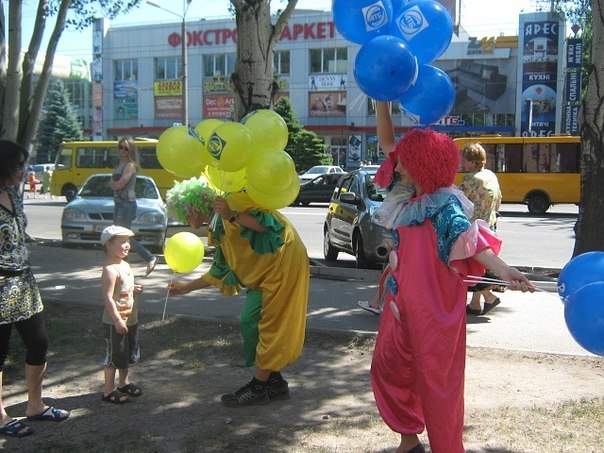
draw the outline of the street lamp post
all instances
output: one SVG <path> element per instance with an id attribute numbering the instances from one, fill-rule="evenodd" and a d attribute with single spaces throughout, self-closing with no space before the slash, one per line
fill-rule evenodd
<path id="1" fill-rule="evenodd" d="M 188 61 L 187 40 L 186 17 L 189 5 L 193 0 L 183 0 L 182 15 L 166 8 L 152 1 L 147 0 L 146 3 L 169 13 L 175 15 L 181 19 L 181 70 L 182 92 L 181 96 L 182 122 L 183 125 L 188 126 L 189 122 L 188 103 L 188 80 L 187 82 L 188 74 L 188 66 L 187 68 Z"/>

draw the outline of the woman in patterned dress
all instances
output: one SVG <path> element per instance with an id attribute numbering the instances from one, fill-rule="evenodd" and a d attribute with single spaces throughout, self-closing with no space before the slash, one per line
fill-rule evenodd
<path id="1" fill-rule="evenodd" d="M 25 412 L 28 420 L 38 420 L 61 421 L 69 417 L 69 412 L 45 405 L 42 399 L 42 385 L 46 367 L 46 357 L 48 346 L 48 338 L 42 313 L 43 305 L 37 285 L 29 264 L 25 230 L 27 222 L 17 188 L 22 178 L 27 164 L 28 152 L 20 146 L 12 142 L 2 140 L 0 144 L 0 155 L 2 159 L 0 170 L 0 434 L 15 437 L 22 437 L 30 434 L 34 431 L 21 421 L 11 418 L 7 413 L 1 398 L 2 371 L 8 353 L 10 336 L 13 326 L 19 333 L 26 348 L 25 367 L 25 374 L 28 391 L 28 400 Z"/>

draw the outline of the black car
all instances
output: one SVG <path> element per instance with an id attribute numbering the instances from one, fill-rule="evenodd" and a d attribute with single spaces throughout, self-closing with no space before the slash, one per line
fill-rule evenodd
<path id="1" fill-rule="evenodd" d="M 301 184 L 299 195 L 293 203 L 295 205 L 301 204 L 306 206 L 313 202 L 322 203 L 329 203 L 338 181 L 345 173 L 332 173 L 330 174 L 323 174 Z"/>
<path id="2" fill-rule="evenodd" d="M 355 256 L 357 268 L 370 268 L 386 261 L 392 246 L 392 236 L 390 231 L 372 221 L 372 217 L 387 195 L 387 190 L 381 189 L 372 181 L 376 173 L 365 171 L 361 168 L 341 177 L 333 194 L 324 225 L 324 256 L 327 261 L 335 261 L 341 251 Z"/>

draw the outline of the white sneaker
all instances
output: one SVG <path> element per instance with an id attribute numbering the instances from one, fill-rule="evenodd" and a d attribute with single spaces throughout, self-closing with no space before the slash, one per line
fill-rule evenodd
<path id="1" fill-rule="evenodd" d="M 369 301 L 358 301 L 358 303 L 357 303 L 359 307 L 376 315 L 378 315 L 381 313 L 381 309 L 372 307 L 369 305 Z"/>

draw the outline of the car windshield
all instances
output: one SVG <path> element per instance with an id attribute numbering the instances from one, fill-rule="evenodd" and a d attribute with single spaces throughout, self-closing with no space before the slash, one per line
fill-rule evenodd
<path id="1" fill-rule="evenodd" d="M 313 167 L 307 171 L 307 174 L 321 174 L 326 173 L 329 171 L 329 167 L 323 166 L 319 166 L 321 167 Z"/>
<path id="2" fill-rule="evenodd" d="M 109 186 L 110 175 L 109 175 L 91 177 L 82 187 L 79 193 L 79 197 L 84 198 L 89 198 L 102 197 L 113 198 L 113 191 Z M 136 199 L 144 198 L 147 199 L 159 199 L 159 194 L 152 181 L 146 178 L 137 177 L 135 188 Z"/>

